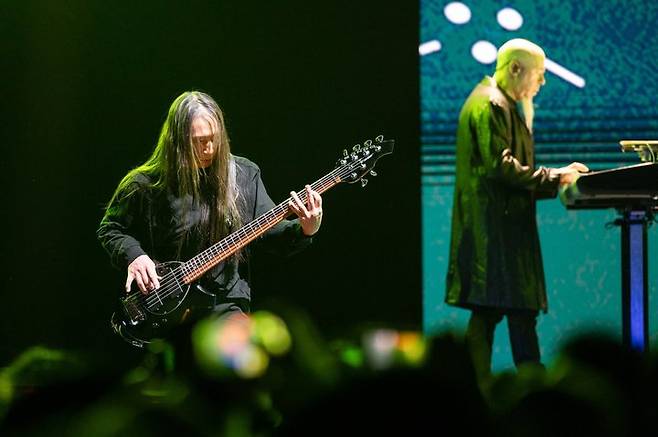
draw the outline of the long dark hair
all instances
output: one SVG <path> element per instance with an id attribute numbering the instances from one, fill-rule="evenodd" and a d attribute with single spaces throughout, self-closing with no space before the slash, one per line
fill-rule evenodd
<path id="1" fill-rule="evenodd" d="M 236 167 L 231 155 L 229 138 L 226 129 L 222 110 L 212 97 L 200 91 L 189 91 L 183 93 L 174 100 L 169 109 L 167 117 L 161 129 L 157 145 L 146 162 L 130 171 L 120 183 L 110 203 L 119 195 L 128 195 L 136 175 L 143 174 L 150 176 L 153 188 L 166 190 L 180 199 L 190 195 L 192 200 L 208 205 L 197 231 L 209 236 L 209 242 L 213 243 L 242 226 L 239 208 L 239 192 L 236 183 Z M 217 151 L 210 166 L 204 169 L 206 184 L 202 187 L 200 171 L 197 167 L 197 153 L 192 141 L 191 130 L 192 121 L 199 116 L 208 118 L 213 126 L 213 143 L 216 147 Z M 186 234 L 180 242 L 180 246 L 189 235 Z"/>

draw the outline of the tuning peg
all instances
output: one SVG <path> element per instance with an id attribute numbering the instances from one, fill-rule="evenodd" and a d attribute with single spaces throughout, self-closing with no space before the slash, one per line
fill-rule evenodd
<path id="1" fill-rule="evenodd" d="M 384 136 L 382 135 L 380 135 L 376 137 L 375 140 L 377 142 L 382 142 L 384 138 Z"/>
<path id="2" fill-rule="evenodd" d="M 359 144 L 357 144 L 353 146 L 353 151 L 357 152 L 361 150 L 361 145 Z"/>
<path id="3" fill-rule="evenodd" d="M 364 178 L 362 178 L 361 181 L 361 186 L 362 188 L 366 186 L 368 182 L 368 180 Z"/>
<path id="4" fill-rule="evenodd" d="M 370 173 L 370 175 L 374 177 L 378 175 L 377 174 L 374 170 L 371 170 Z"/>
<path id="5" fill-rule="evenodd" d="M 372 140 L 366 140 L 364 143 L 366 147 L 370 147 L 372 144 Z"/>
<path id="6" fill-rule="evenodd" d="M 349 154 L 345 148 L 343 151 L 343 156 L 346 158 L 350 157 L 349 156 Z"/>

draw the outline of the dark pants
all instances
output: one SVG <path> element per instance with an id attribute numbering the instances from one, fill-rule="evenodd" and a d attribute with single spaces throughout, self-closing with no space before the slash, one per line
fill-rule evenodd
<path id="1" fill-rule="evenodd" d="M 466 334 L 466 338 L 472 355 L 476 373 L 480 376 L 488 376 L 491 372 L 491 360 L 494 332 L 498 323 L 506 316 L 508 324 L 509 336 L 514 361 L 516 366 L 526 363 L 540 363 L 540 354 L 536 329 L 536 318 L 539 312 L 531 310 L 515 310 L 479 307 L 473 308 Z"/>
<path id="2" fill-rule="evenodd" d="M 247 314 L 250 312 L 249 302 L 245 299 L 246 300 L 239 300 L 231 301 L 223 303 L 216 305 L 211 314 L 213 316 L 222 319 L 238 313 Z"/>

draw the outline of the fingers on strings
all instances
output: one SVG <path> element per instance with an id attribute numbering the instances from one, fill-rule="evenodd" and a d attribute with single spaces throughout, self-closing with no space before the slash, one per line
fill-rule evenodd
<path id="1" fill-rule="evenodd" d="M 310 185 L 306 185 L 306 191 L 307 205 L 304 204 L 297 193 L 293 191 L 289 192 L 292 198 L 289 204 L 290 208 L 299 216 L 309 218 L 317 214 L 315 213 L 322 207 L 322 200 L 320 194 L 311 189 Z"/>

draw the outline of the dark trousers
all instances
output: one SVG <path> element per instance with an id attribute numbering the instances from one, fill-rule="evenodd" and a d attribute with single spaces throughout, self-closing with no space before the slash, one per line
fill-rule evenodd
<path id="1" fill-rule="evenodd" d="M 497 325 L 503 318 L 507 317 L 509 336 L 514 362 L 516 366 L 526 363 L 535 363 L 540 364 L 540 355 L 538 339 L 536 332 L 536 319 L 539 312 L 532 310 L 515 310 L 479 307 L 481 308 L 473 308 L 466 334 L 466 340 L 472 355 L 476 373 L 480 376 L 488 376 L 491 372 L 491 360 L 494 332 Z"/>

